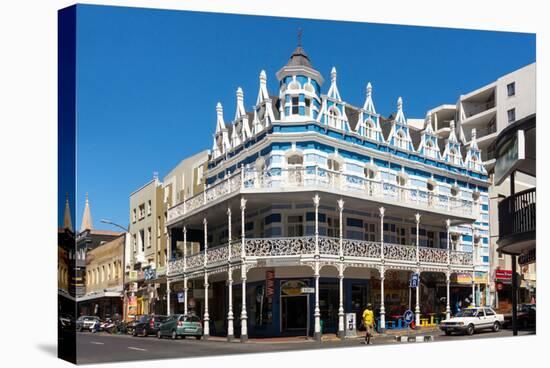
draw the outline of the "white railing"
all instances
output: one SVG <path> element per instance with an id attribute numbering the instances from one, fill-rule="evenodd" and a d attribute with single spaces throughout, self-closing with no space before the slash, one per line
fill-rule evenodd
<path id="1" fill-rule="evenodd" d="M 245 245 L 246 257 L 250 259 L 258 258 L 281 257 L 311 256 L 315 254 L 315 236 L 310 236 L 297 237 L 257 238 L 245 239 Z M 473 266 L 473 255 L 467 252 L 449 251 L 449 257 L 446 249 L 423 247 L 419 247 L 418 259 L 421 264 L 433 264 L 444 266 L 449 262 L 451 266 Z M 381 261 L 381 243 L 377 242 L 348 239 L 342 239 L 342 251 L 345 259 L 375 261 Z M 384 258 L 393 263 L 401 263 L 409 265 L 417 262 L 417 248 L 413 245 L 402 245 L 390 243 L 384 243 Z M 319 236 L 319 254 L 321 258 L 326 257 L 334 258 L 340 254 L 340 238 Z M 228 243 L 208 249 L 207 254 L 207 267 L 214 267 L 228 263 Z M 186 258 L 186 269 L 189 273 L 204 268 L 204 251 Z M 183 273 L 183 257 L 169 262 L 168 275 L 173 276 Z M 233 240 L 231 261 L 238 261 L 241 257 L 241 240 Z"/>
<path id="2" fill-rule="evenodd" d="M 230 176 L 208 187 L 202 192 L 169 209 L 168 214 L 168 221 L 178 218 L 189 212 L 236 192 L 241 191 L 262 189 L 271 190 L 275 189 L 288 190 L 307 188 L 341 190 L 350 194 L 378 200 L 382 199 L 399 204 L 403 203 L 418 206 L 428 210 L 433 209 L 446 211 L 468 216 L 473 215 L 474 208 L 473 201 L 450 195 L 434 193 L 425 189 L 411 188 L 391 183 L 367 179 L 361 176 L 346 174 L 321 168 L 317 166 L 304 167 L 287 169 L 274 168 L 262 171 L 254 169 L 244 169 L 244 173 L 236 172 Z"/>

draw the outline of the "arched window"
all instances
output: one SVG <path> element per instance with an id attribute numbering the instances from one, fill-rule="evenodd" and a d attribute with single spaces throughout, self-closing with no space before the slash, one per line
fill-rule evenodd
<path id="1" fill-rule="evenodd" d="M 328 115 L 328 125 L 335 128 L 339 128 L 339 117 L 340 113 L 338 109 L 335 107 L 333 107 L 329 110 Z"/>
<path id="2" fill-rule="evenodd" d="M 341 166 L 339 162 L 334 158 L 329 158 L 327 161 L 327 165 L 329 170 L 335 171 L 339 171 L 341 170 Z"/>
<path id="3" fill-rule="evenodd" d="M 296 154 L 296 153 L 289 156 L 288 155 L 287 162 L 288 166 L 299 166 L 303 165 L 303 156 L 300 154 Z"/>
<path id="4" fill-rule="evenodd" d="M 471 169 L 478 170 L 478 159 L 477 155 L 472 155 L 470 161 L 470 167 Z"/>
<path id="5" fill-rule="evenodd" d="M 366 125 L 365 123 L 366 129 L 365 134 L 367 138 L 375 139 L 375 126 L 371 119 L 367 120 Z"/>
<path id="6" fill-rule="evenodd" d="M 301 88 L 300 84 L 296 81 L 294 81 L 290 83 L 288 89 L 291 90 L 297 90 Z"/>
<path id="7" fill-rule="evenodd" d="M 436 155 L 436 150 L 434 149 L 434 145 L 432 141 L 430 140 L 426 140 L 425 145 L 425 154 L 430 157 L 435 157 Z"/>
<path id="8" fill-rule="evenodd" d="M 456 150 L 457 149 L 451 149 L 449 154 L 451 163 L 458 165 L 460 164 L 460 156 Z"/>
<path id="9" fill-rule="evenodd" d="M 304 88 L 307 92 L 314 93 L 315 93 L 315 90 L 311 83 L 307 82 L 309 83 L 305 84 Z"/>
<path id="10" fill-rule="evenodd" d="M 405 132 L 401 129 L 397 132 L 396 136 L 395 141 L 396 139 L 396 146 L 400 148 L 407 149 L 407 145 L 406 136 Z"/>
<path id="11" fill-rule="evenodd" d="M 404 174 L 401 173 L 396 175 L 396 183 L 398 186 L 402 186 L 402 187 L 406 186 L 407 182 L 407 176 Z"/>
<path id="12" fill-rule="evenodd" d="M 367 166 L 369 167 L 365 167 L 364 172 L 365 178 L 369 179 L 370 180 L 374 180 L 376 179 L 377 171 L 371 166 Z"/>
<path id="13" fill-rule="evenodd" d="M 451 194 L 453 197 L 457 197 L 458 196 L 460 192 L 460 188 L 456 185 L 454 185 L 451 189 Z"/>

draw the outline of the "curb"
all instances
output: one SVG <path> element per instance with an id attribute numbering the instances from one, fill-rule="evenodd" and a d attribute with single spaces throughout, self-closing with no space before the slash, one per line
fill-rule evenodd
<path id="1" fill-rule="evenodd" d="M 429 342 L 433 342 L 434 340 L 434 336 L 432 335 L 426 335 L 422 336 L 395 336 L 395 340 L 398 342 L 405 343 Z"/>

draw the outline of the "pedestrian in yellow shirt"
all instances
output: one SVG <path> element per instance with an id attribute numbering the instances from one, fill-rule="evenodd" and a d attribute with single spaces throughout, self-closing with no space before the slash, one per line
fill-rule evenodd
<path id="1" fill-rule="evenodd" d="M 366 329 L 365 342 L 366 344 L 370 344 L 370 339 L 372 336 L 374 324 L 374 313 L 372 310 L 372 304 L 368 303 L 366 308 L 363 312 L 362 317 L 363 323 Z"/>

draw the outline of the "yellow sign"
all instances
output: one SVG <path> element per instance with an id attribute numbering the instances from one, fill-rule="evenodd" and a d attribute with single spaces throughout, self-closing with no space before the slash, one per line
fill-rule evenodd
<path id="1" fill-rule="evenodd" d="M 307 283 L 301 280 L 289 280 L 281 284 L 281 293 L 285 295 L 292 296 L 302 295 L 302 291 L 300 290 L 304 287 L 307 287 Z"/>

